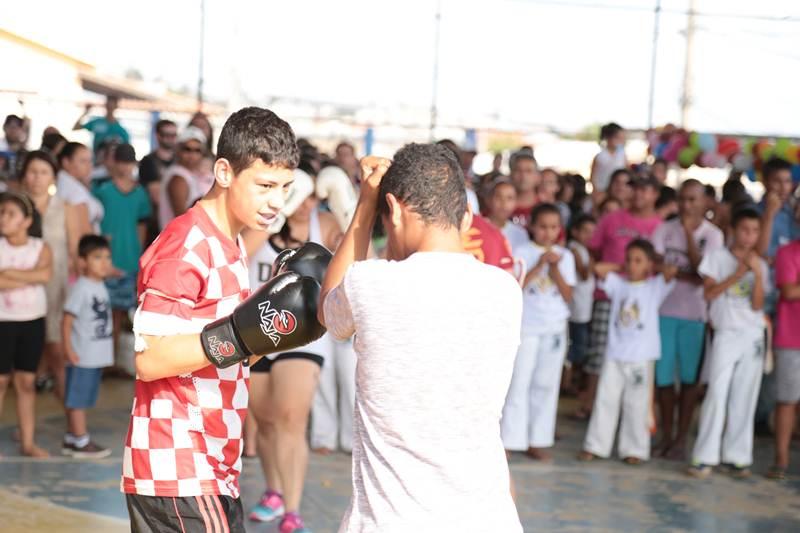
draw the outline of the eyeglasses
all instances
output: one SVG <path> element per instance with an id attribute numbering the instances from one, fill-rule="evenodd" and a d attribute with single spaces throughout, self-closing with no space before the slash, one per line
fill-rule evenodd
<path id="1" fill-rule="evenodd" d="M 203 153 L 203 149 L 201 148 L 194 148 L 183 146 L 185 147 L 181 147 L 182 152 L 195 153 Z"/>

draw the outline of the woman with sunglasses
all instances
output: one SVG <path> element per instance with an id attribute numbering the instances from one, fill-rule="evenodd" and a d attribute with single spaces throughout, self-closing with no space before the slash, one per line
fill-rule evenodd
<path id="1" fill-rule="evenodd" d="M 164 173 L 160 191 L 160 200 L 158 206 L 159 227 L 163 229 L 172 220 L 186 211 L 199 198 L 207 191 L 202 190 L 198 177 L 206 150 L 206 136 L 200 129 L 190 125 L 180 135 L 178 141 L 178 147 L 174 164 L 167 168 Z"/>

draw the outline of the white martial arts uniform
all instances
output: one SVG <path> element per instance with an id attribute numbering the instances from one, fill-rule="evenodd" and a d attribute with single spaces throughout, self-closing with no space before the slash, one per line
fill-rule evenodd
<path id="1" fill-rule="evenodd" d="M 334 339 L 332 352 L 321 369 L 318 388 L 315 394 L 312 409 L 310 440 L 312 448 L 327 448 L 333 450 L 337 448 L 337 435 L 339 447 L 346 452 L 352 452 L 353 426 L 353 416 L 355 396 L 355 374 L 356 358 L 352 339 L 342 340 Z"/>
<path id="2" fill-rule="evenodd" d="M 708 372 L 708 389 L 702 406 L 697 440 L 693 449 L 692 460 L 693 464 L 716 465 L 722 462 L 744 467 L 752 464 L 752 454 L 755 410 L 761 382 L 765 351 L 764 336 L 764 311 L 752 309 L 752 294 L 755 274 L 750 270 L 743 278 L 710 303 L 709 317 L 714 329 Z M 720 282 L 732 275 L 737 270 L 738 260 L 726 247 L 707 254 L 697 270 L 700 274 Z M 766 295 L 770 289 L 767 263 L 762 260 L 761 277 Z"/>
<path id="3" fill-rule="evenodd" d="M 651 401 L 650 394 L 653 378 L 653 362 L 660 357 L 659 308 L 675 285 L 675 281 L 667 282 L 661 275 L 639 282 L 630 282 L 614 273 L 609 273 L 600 286 L 611 299 L 611 307 L 606 354 L 599 380 L 595 402 L 584 443 L 584 450 L 602 458 L 610 457 L 621 411 L 618 445 L 618 455 L 623 458 L 631 457 L 646 460 L 650 457 L 649 411 Z"/>
<path id="4" fill-rule="evenodd" d="M 530 281 L 523 289 L 522 339 L 515 360 L 514 371 L 503 411 L 501 430 L 504 445 L 507 450 L 523 451 L 531 447 L 538 448 L 551 447 L 554 443 L 556 415 L 562 369 L 567 347 L 567 322 L 570 313 L 569 308 L 549 274 L 549 267 L 545 266 L 537 277 Z M 574 258 L 570 251 L 560 246 L 553 246 L 553 250 L 561 256 L 557 267 L 567 285 L 574 287 L 577 280 Z M 514 255 L 524 259 L 529 270 L 535 266 L 546 249 L 532 242 L 519 247 Z"/>

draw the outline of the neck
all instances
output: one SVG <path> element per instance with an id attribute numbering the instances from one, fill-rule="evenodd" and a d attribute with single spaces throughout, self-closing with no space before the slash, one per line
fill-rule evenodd
<path id="1" fill-rule="evenodd" d="M 652 216 L 655 214 L 655 210 L 651 207 L 648 207 L 639 209 L 634 207 L 630 207 L 629 212 L 633 215 L 640 218 L 647 218 Z"/>
<path id="2" fill-rule="evenodd" d="M 750 252 L 752 248 L 744 246 L 734 243 L 730 249 L 733 255 L 739 258 L 743 257 Z"/>
<path id="3" fill-rule="evenodd" d="M 27 231 L 18 233 L 6 236 L 6 240 L 13 246 L 18 246 L 23 245 L 27 243 L 28 238 Z"/>
<path id="4" fill-rule="evenodd" d="M 507 221 L 507 219 L 500 217 L 493 215 L 493 214 L 488 217 L 489 219 L 497 228 L 502 229 L 505 225 Z"/>
<path id="5" fill-rule="evenodd" d="M 464 250 L 460 233 L 457 228 L 453 228 L 445 230 L 438 229 L 426 232 L 422 237 L 416 251 L 419 252 L 441 252 L 464 253 Z"/>
<path id="6" fill-rule="evenodd" d="M 215 185 L 198 203 L 222 233 L 231 238 L 231 240 L 236 241 L 239 235 L 244 228 L 244 224 L 242 223 L 229 211 L 226 200 L 226 195 L 223 189 Z"/>
<path id="7" fill-rule="evenodd" d="M 693 216 L 686 216 L 681 218 L 681 221 L 686 223 L 689 227 L 693 229 L 697 229 L 701 224 L 703 217 Z"/>
<path id="8" fill-rule="evenodd" d="M 164 148 L 160 146 L 156 149 L 156 153 L 159 158 L 163 160 L 170 159 L 173 157 L 173 150 L 165 148 Z"/>
<path id="9" fill-rule="evenodd" d="M 113 113 L 106 113 L 105 117 L 107 121 L 111 122 L 115 122 L 116 120 Z"/>

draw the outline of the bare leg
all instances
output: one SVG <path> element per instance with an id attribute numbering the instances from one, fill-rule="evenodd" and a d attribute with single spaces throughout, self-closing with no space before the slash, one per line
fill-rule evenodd
<path id="1" fill-rule="evenodd" d="M 13 375 L 14 385 L 17 396 L 17 413 L 20 430 L 20 444 L 23 455 L 34 457 L 45 457 L 49 456 L 48 452 L 34 445 L 35 414 L 35 372 L 28 372 L 16 371 Z"/>
<path id="2" fill-rule="evenodd" d="M 254 416 L 249 409 L 245 420 L 244 435 L 243 434 L 244 442 L 244 448 L 243 455 L 246 457 L 253 457 L 257 455 L 257 452 L 258 426 Z"/>
<path id="3" fill-rule="evenodd" d="M 8 386 L 10 382 L 11 376 L 10 374 L 2 374 L 0 377 L 0 414 L 2 414 L 4 399 Z"/>
<path id="4" fill-rule="evenodd" d="M 282 494 L 283 487 L 275 465 L 273 454 L 274 447 L 270 442 L 273 433 L 270 415 L 271 407 L 269 403 L 271 379 L 270 373 L 258 372 L 252 372 L 250 378 L 250 396 L 248 417 L 252 417 L 256 426 L 256 451 L 259 457 L 267 488 Z"/>
<path id="5" fill-rule="evenodd" d="M 588 420 L 588 418 L 593 408 L 599 379 L 599 374 L 588 373 L 586 380 L 586 388 L 579 396 L 579 402 L 580 406 L 579 409 L 587 416 L 583 417 Z"/>
<path id="6" fill-rule="evenodd" d="M 678 429 L 677 434 L 672 445 L 672 452 L 671 456 L 679 459 L 683 458 L 686 441 L 692 421 L 697 401 L 698 387 L 695 385 L 688 385 L 682 384 L 680 394 Z"/>
<path id="7" fill-rule="evenodd" d="M 63 350 L 63 343 L 47 343 L 45 346 L 45 358 L 51 374 L 54 380 L 54 389 L 53 391 L 58 399 L 63 402 L 65 386 L 65 366 Z"/>
<path id="8" fill-rule="evenodd" d="M 87 434 L 86 411 L 83 409 L 75 409 L 67 408 L 68 430 L 73 436 L 82 436 Z"/>
<path id="9" fill-rule="evenodd" d="M 675 393 L 673 384 L 668 386 L 658 387 L 657 399 L 659 407 L 661 432 L 661 439 L 653 451 L 653 456 L 660 456 L 667 452 L 672 445 L 673 426 L 675 403 Z"/>
<path id="10" fill-rule="evenodd" d="M 303 359 L 288 359 L 276 363 L 271 369 L 271 394 L 270 399 L 272 430 L 270 434 L 270 442 L 276 467 L 282 483 L 286 512 L 299 512 L 308 460 L 308 446 L 306 440 L 306 430 L 312 402 L 318 381 L 320 368 L 315 362 Z"/>
<path id="11" fill-rule="evenodd" d="M 789 464 L 789 455 L 791 438 L 795 421 L 797 404 L 777 403 L 775 413 L 775 466 L 782 468 L 787 468 Z"/>

